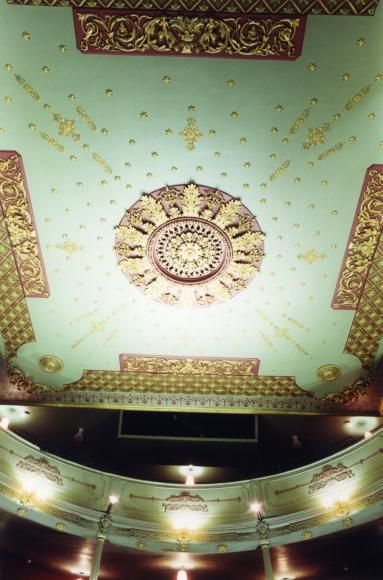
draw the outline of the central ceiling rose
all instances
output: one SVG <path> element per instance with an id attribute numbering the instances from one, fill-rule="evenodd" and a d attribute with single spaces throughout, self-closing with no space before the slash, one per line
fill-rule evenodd
<path id="1" fill-rule="evenodd" d="M 164 303 L 182 306 L 205 306 L 228 299 L 246 287 L 259 269 L 263 254 L 263 235 L 255 218 L 243 204 L 222 191 L 205 186 L 191 184 L 165 187 L 143 196 L 125 214 L 117 228 L 115 247 L 119 264 L 130 281 L 151 297 Z"/>

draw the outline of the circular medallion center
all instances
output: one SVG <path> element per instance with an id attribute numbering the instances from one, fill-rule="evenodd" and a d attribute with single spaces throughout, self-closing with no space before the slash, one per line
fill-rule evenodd
<path id="1" fill-rule="evenodd" d="M 208 280 L 216 276 L 225 267 L 231 254 L 229 241 L 224 233 L 213 224 L 199 218 L 178 218 L 164 224 L 153 232 L 149 245 L 149 259 L 163 274 L 170 278 L 181 282 L 196 283 Z"/>

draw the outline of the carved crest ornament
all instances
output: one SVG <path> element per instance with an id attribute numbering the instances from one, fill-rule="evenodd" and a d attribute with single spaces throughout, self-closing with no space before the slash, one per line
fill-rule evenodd
<path id="1" fill-rule="evenodd" d="M 130 281 L 147 295 L 166 304 L 190 307 L 206 306 L 229 299 L 247 286 L 259 270 L 263 255 L 263 234 L 255 218 L 243 204 L 222 191 L 201 185 L 191 184 L 165 187 L 144 196 L 127 211 L 116 229 L 116 252 L 119 265 Z"/>

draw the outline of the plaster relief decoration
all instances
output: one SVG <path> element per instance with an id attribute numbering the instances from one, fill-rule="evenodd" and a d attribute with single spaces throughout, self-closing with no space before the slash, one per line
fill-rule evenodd
<path id="1" fill-rule="evenodd" d="M 17 464 L 16 467 L 24 471 L 30 472 L 40 476 L 43 476 L 50 481 L 60 486 L 63 486 L 63 481 L 59 469 L 48 462 L 48 460 L 42 457 L 38 458 L 28 455 L 25 459 L 21 459 Z"/>
<path id="2" fill-rule="evenodd" d="M 187 491 L 183 491 L 177 495 L 173 495 L 169 496 L 163 504 L 164 512 L 185 512 L 189 511 L 194 512 L 208 512 L 208 507 L 203 498 L 199 495 L 192 495 Z"/>
<path id="3" fill-rule="evenodd" d="M 13 151 L 0 151 L 0 206 L 2 211 L 24 292 L 25 297 L 48 297 L 49 290 L 45 275 L 39 243 L 24 172 L 22 160 L 19 154 Z"/>
<path id="4" fill-rule="evenodd" d="M 341 463 L 339 463 L 335 466 L 329 465 L 325 465 L 322 469 L 320 473 L 314 474 L 311 481 L 309 485 L 309 495 L 313 494 L 320 490 L 322 490 L 329 485 L 349 479 L 355 476 L 354 475 L 353 471 L 345 466 Z"/>
<path id="5" fill-rule="evenodd" d="M 171 55 L 194 56 L 205 55 L 211 57 L 278 59 L 293 60 L 301 54 L 305 22 L 305 17 L 278 17 L 216 15 L 207 17 L 191 13 L 158 15 L 106 10 L 75 9 L 74 15 L 78 50 L 85 53 Z"/>
<path id="6" fill-rule="evenodd" d="M 137 373 L 154 373 L 167 374 L 172 373 L 186 375 L 241 375 L 256 376 L 258 373 L 259 363 L 259 359 L 202 358 L 198 358 L 150 356 L 142 356 L 136 355 L 120 354 L 120 365 L 121 371 Z"/>
<path id="7" fill-rule="evenodd" d="M 119 265 L 130 281 L 148 296 L 165 304 L 189 307 L 206 306 L 227 300 L 245 288 L 259 271 L 263 255 L 263 234 L 255 218 L 240 201 L 219 190 L 193 184 L 165 187 L 145 195 L 127 211 L 116 229 L 116 252 Z"/>
<path id="8" fill-rule="evenodd" d="M 375 252 L 381 235 L 383 224 L 383 165 L 373 165 L 367 170 L 363 185 L 359 203 L 349 239 L 345 256 L 332 303 L 333 308 L 344 309 L 356 309 L 358 305 Z"/>

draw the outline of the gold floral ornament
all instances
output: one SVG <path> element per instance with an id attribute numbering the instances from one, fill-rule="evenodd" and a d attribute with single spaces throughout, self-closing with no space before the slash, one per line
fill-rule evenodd
<path id="1" fill-rule="evenodd" d="M 247 286 L 259 270 L 263 256 L 263 234 L 255 218 L 240 201 L 221 191 L 205 186 L 191 184 L 165 187 L 143 196 L 127 211 L 116 229 L 116 243 L 115 248 L 119 265 L 130 281 L 146 294 L 154 299 L 167 304 L 190 307 L 205 306 L 229 299 Z"/>
<path id="2" fill-rule="evenodd" d="M 203 54 L 233 57 L 294 59 L 298 56 L 300 49 L 299 39 L 303 24 L 303 19 L 299 18 L 274 17 L 276 18 L 244 16 L 235 18 L 222 16 L 208 16 L 158 15 L 127 13 L 122 14 L 75 10 L 75 16 L 78 46 L 82 52 L 137 54 L 168 54 L 197 56 Z"/>

